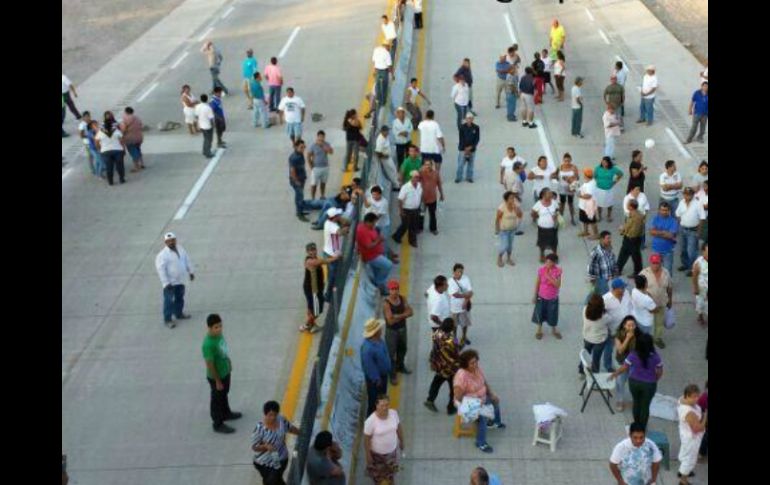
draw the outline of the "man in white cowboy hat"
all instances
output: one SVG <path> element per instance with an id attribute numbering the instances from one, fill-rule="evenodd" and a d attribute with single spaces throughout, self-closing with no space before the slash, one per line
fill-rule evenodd
<path id="1" fill-rule="evenodd" d="M 392 365 L 386 344 L 382 337 L 385 320 L 371 318 L 365 322 L 363 335 L 364 339 L 360 350 L 362 369 L 365 376 L 367 395 L 367 408 L 366 417 L 374 412 L 377 395 L 387 394 L 388 377 Z"/>
<path id="2" fill-rule="evenodd" d="M 647 65 L 646 72 L 643 77 L 641 91 L 640 117 L 637 123 L 642 123 L 646 122 L 649 127 L 652 124 L 654 119 L 654 103 L 658 86 L 658 80 L 656 74 L 656 69 L 654 65 Z"/>
<path id="3" fill-rule="evenodd" d="M 183 313 L 185 288 L 183 281 L 184 273 L 188 273 L 192 282 L 194 278 L 194 267 L 185 249 L 176 242 L 175 233 L 169 232 L 164 235 L 165 247 L 156 255 L 155 265 L 163 287 L 163 312 L 164 324 L 169 328 L 174 328 L 175 324 L 172 319 L 172 313 L 178 319 L 190 319 L 189 315 Z"/>

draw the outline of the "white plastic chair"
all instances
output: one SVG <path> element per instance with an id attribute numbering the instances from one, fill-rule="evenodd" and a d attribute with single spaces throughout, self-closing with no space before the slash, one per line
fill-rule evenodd
<path id="1" fill-rule="evenodd" d="M 588 393 L 585 395 L 581 409 L 582 414 L 589 398 L 593 391 L 598 391 L 602 397 L 611 413 L 615 414 L 609 399 L 612 396 L 611 391 L 615 386 L 615 381 L 609 379 L 611 373 L 596 373 L 592 372 L 592 359 L 587 350 L 582 349 L 580 353 L 580 359 L 582 363 L 586 377 L 579 395 L 583 396 L 590 379 L 591 385 Z"/>
<path id="2" fill-rule="evenodd" d="M 535 446 L 539 443 L 543 443 L 550 446 L 550 451 L 554 452 L 558 441 L 562 436 L 562 416 L 557 416 L 551 423 L 548 431 L 547 436 L 543 433 L 541 431 L 538 423 L 535 423 L 535 428 L 533 441 L 532 445 Z"/>

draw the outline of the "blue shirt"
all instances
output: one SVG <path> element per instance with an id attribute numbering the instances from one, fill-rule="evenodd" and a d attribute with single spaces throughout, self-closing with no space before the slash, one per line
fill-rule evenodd
<path id="1" fill-rule="evenodd" d="M 242 70 L 243 78 L 248 80 L 252 80 L 255 72 L 257 71 L 258 63 L 256 59 L 252 57 L 246 57 L 242 63 Z"/>
<path id="2" fill-rule="evenodd" d="M 216 96 L 212 96 L 210 103 L 209 103 L 214 113 L 215 117 L 224 118 L 224 112 L 222 108 L 222 99 Z"/>
<path id="3" fill-rule="evenodd" d="M 506 78 L 507 73 L 511 66 L 511 65 L 507 60 L 505 61 L 496 63 L 495 66 L 497 77 L 502 80 L 505 80 Z M 499 72 L 501 71 L 506 71 L 503 73 Z"/>
<path id="4" fill-rule="evenodd" d="M 305 168 L 305 161 L 304 154 L 300 153 L 295 150 L 289 158 L 289 166 L 291 172 L 291 168 L 294 168 L 296 177 L 299 182 L 303 185 L 307 178 L 307 174 Z"/>
<path id="5" fill-rule="evenodd" d="M 263 100 L 265 97 L 264 90 L 261 83 L 252 78 L 250 81 L 250 90 L 252 97 Z"/>
<path id="6" fill-rule="evenodd" d="M 364 339 L 361 348 L 361 356 L 362 366 L 366 379 L 370 381 L 384 381 L 387 377 L 391 370 L 391 363 L 386 344 L 382 339 L 377 340 L 369 339 Z"/>
<path id="7" fill-rule="evenodd" d="M 695 115 L 703 115 L 708 116 L 708 94 L 703 94 L 701 90 L 694 91 L 692 98 L 693 106 L 693 110 Z"/>
<path id="8" fill-rule="evenodd" d="M 679 224 L 675 218 L 671 216 L 664 218 L 657 214 L 652 221 L 652 228 L 658 230 L 672 232 L 676 236 L 679 229 Z M 661 254 L 667 254 L 673 251 L 676 241 L 655 236 L 652 237 L 652 251 Z"/>
<path id="9" fill-rule="evenodd" d="M 87 139 L 89 144 L 89 148 L 97 152 L 97 148 L 95 142 L 95 132 L 90 129 L 85 129 Z"/>

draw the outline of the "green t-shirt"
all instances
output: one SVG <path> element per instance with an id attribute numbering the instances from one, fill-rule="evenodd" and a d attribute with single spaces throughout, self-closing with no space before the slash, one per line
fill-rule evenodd
<path id="1" fill-rule="evenodd" d="M 220 378 L 226 377 L 230 372 L 231 366 L 229 356 L 229 350 L 226 342 L 222 336 L 214 337 L 207 334 L 203 341 L 202 350 L 203 356 L 206 361 L 212 361 Z M 207 377 L 213 379 L 210 370 L 206 368 Z"/>
<path id="2" fill-rule="evenodd" d="M 613 180 L 616 175 L 622 176 L 623 172 L 615 166 L 610 169 L 606 169 L 600 164 L 595 168 L 594 173 L 594 178 L 595 178 L 597 187 L 602 190 L 610 190 L 613 184 Z"/>
<path id="3" fill-rule="evenodd" d="M 410 180 L 410 173 L 413 171 L 419 171 L 422 166 L 422 160 L 419 158 L 405 157 L 402 163 L 401 168 L 401 172 L 404 181 Z"/>

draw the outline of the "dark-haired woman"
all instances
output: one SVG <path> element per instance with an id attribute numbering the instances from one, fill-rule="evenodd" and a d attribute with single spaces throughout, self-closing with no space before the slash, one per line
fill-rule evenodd
<path id="1" fill-rule="evenodd" d="M 285 485 L 283 474 L 288 465 L 289 455 L 286 443 L 286 433 L 298 435 L 300 430 L 280 414 L 280 405 L 275 401 L 267 401 L 263 407 L 264 418 L 256 426 L 251 438 L 251 447 L 254 452 L 253 464 L 260 474 L 264 485 Z"/>
<path id="2" fill-rule="evenodd" d="M 621 323 L 615 336 L 614 343 L 615 355 L 617 363 L 622 365 L 630 353 L 635 347 L 636 337 L 640 332 L 637 326 L 636 319 L 631 315 L 627 315 Z M 622 412 L 625 408 L 626 401 L 626 384 L 628 380 L 628 373 L 618 374 L 616 381 L 616 403 L 615 408 L 618 412 Z"/>
<path id="3" fill-rule="evenodd" d="M 657 383 L 663 373 L 663 364 L 661 358 L 654 348 L 652 336 L 640 332 L 636 337 L 635 348 L 631 351 L 621 367 L 611 374 L 610 378 L 613 379 L 622 373 L 629 372 L 629 387 L 633 402 L 632 410 L 634 421 L 641 424 L 646 428 L 649 418 L 649 412 L 650 404 L 657 390 Z"/>
<path id="4" fill-rule="evenodd" d="M 485 416 L 479 416 L 476 443 L 477 448 L 486 453 L 492 453 L 493 449 L 486 440 L 487 427 L 503 429 L 507 426 L 501 421 L 500 404 L 499 397 L 492 392 L 479 363 L 479 355 L 475 350 L 469 349 L 462 352 L 459 357 L 460 367 L 453 380 L 455 402 L 458 408 L 464 397 L 473 397 L 481 400 L 482 405 L 492 404 L 494 411 L 494 420 L 490 423 Z"/>
<path id="5" fill-rule="evenodd" d="M 190 134 L 194 135 L 200 132 L 199 131 L 196 120 L 195 107 L 199 102 L 192 93 L 190 85 L 184 84 L 182 88 L 180 99 L 183 109 L 184 121 L 188 128 Z"/>
<path id="6" fill-rule="evenodd" d="M 120 130 L 112 112 L 108 111 L 104 113 L 104 120 L 101 128 L 94 139 L 98 149 L 106 166 L 108 184 L 113 185 L 114 172 L 117 168 L 120 184 L 125 183 L 124 152 L 125 147 L 122 139 L 123 135 Z"/>
<path id="7" fill-rule="evenodd" d="M 354 165 L 354 172 L 359 170 L 358 163 L 362 124 L 355 109 L 346 111 L 343 123 L 343 129 L 346 134 L 346 147 L 345 158 L 343 159 L 342 172 L 347 171 L 348 165 L 352 158 Z"/>
<path id="8" fill-rule="evenodd" d="M 540 199 L 531 209 L 532 220 L 536 223 L 538 228 L 537 245 L 540 250 L 540 263 L 545 262 L 545 250 L 548 249 L 555 253 L 558 249 L 558 231 L 559 227 L 558 222 L 559 208 L 558 204 L 554 199 L 554 194 L 550 189 L 544 188 L 540 194 Z"/>
<path id="9" fill-rule="evenodd" d="M 630 193 L 633 188 L 639 186 L 642 193 L 644 193 L 645 173 L 647 168 L 643 163 L 643 155 L 641 151 L 637 149 L 632 151 L 632 159 L 629 168 L 629 179 L 626 193 Z"/>
<path id="10" fill-rule="evenodd" d="M 535 307 L 533 311 L 532 322 L 536 324 L 537 328 L 535 338 L 541 340 L 543 336 L 542 325 L 545 321 L 551 327 L 553 336 L 558 339 L 562 339 L 562 334 L 557 330 L 559 311 L 559 294 L 561 283 L 562 269 L 557 265 L 558 261 L 558 256 L 554 253 L 550 253 L 545 258 L 545 264 L 538 269 L 535 288 L 535 295 L 533 299 L 533 303 Z"/>
<path id="11" fill-rule="evenodd" d="M 604 302 L 603 297 L 593 292 L 583 310 L 583 326 L 582 333 L 584 341 L 584 349 L 592 355 L 591 372 L 599 372 L 601 358 L 607 339 L 609 331 Z M 581 378 L 584 378 L 584 372 L 582 360 L 578 367 Z"/>
<path id="12" fill-rule="evenodd" d="M 613 188 L 622 177 L 624 173 L 614 165 L 610 157 L 603 156 L 600 163 L 594 170 L 594 178 L 596 181 L 596 190 L 594 195 L 597 202 L 598 210 L 598 221 L 602 221 L 602 209 L 607 207 L 607 221 L 612 223 L 612 210 L 614 203 L 614 195 Z"/>

